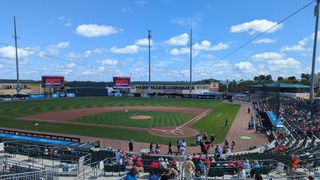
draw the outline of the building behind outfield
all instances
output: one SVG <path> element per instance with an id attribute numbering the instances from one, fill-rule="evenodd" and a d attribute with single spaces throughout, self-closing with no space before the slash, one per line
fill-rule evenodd
<path id="1" fill-rule="evenodd" d="M 135 81 L 137 82 L 132 82 L 132 87 L 131 85 L 130 93 L 136 93 L 145 94 L 149 93 L 158 94 L 189 94 L 190 83 L 188 82 L 152 82 L 151 85 L 151 89 L 149 92 L 148 87 L 148 82 L 143 82 Z M 202 94 L 205 92 L 218 92 L 219 90 L 219 82 L 208 82 L 210 83 L 200 81 L 198 82 L 193 82 L 192 85 L 192 94 Z"/>
<path id="2" fill-rule="evenodd" d="M 262 84 L 252 85 L 251 87 L 254 94 L 259 95 L 277 95 L 284 96 L 295 97 L 308 98 L 309 96 L 309 92 L 310 86 L 298 84 L 294 84 L 278 83 L 274 83 L 270 84 Z"/>
<path id="3" fill-rule="evenodd" d="M 44 93 L 44 89 L 42 88 L 41 83 L 40 81 L 26 80 L 20 80 L 20 87 L 22 88 L 19 94 L 26 94 L 24 95 L 31 94 L 39 94 Z M 16 94 L 17 94 L 17 89 L 16 91 L 17 85 L 17 80 L 4 79 L 0 79 L 0 96 L 12 96 Z"/>

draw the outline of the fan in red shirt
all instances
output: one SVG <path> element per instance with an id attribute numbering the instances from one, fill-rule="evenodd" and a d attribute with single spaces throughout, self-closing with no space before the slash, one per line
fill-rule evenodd
<path id="1" fill-rule="evenodd" d="M 155 161 L 152 161 L 150 165 L 149 164 L 149 168 L 150 170 L 159 168 L 159 163 Z"/>
<path id="2" fill-rule="evenodd" d="M 139 169 L 140 170 L 144 169 L 143 168 L 143 164 L 140 158 L 137 158 L 135 163 L 135 167 L 136 165 Z"/>

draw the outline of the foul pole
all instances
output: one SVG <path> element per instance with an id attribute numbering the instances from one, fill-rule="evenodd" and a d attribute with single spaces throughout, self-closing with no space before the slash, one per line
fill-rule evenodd
<path id="1" fill-rule="evenodd" d="M 19 71 L 18 55 L 17 40 L 16 25 L 16 20 L 14 15 L 14 33 L 15 45 L 15 49 L 16 65 L 16 69 L 17 81 L 17 85 L 16 90 L 18 95 L 21 89 L 20 86 Z"/>
<path id="2" fill-rule="evenodd" d="M 315 31 L 314 36 L 313 54 L 312 61 L 312 65 L 310 83 L 310 92 L 309 97 L 310 103 L 313 103 L 314 101 L 314 79 L 315 79 L 314 75 L 316 59 L 316 54 L 317 42 L 318 28 L 319 12 L 319 4 L 320 0 L 317 0 L 317 3 L 314 10 L 314 14 L 316 17 Z"/>

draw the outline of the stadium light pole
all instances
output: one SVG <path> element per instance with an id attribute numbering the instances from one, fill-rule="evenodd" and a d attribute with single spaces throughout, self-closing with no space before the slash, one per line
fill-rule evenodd
<path id="1" fill-rule="evenodd" d="M 189 90 L 189 94 L 192 94 L 192 29 L 190 29 L 190 83 Z"/>
<path id="2" fill-rule="evenodd" d="M 15 46 L 15 50 L 16 66 L 17 81 L 17 85 L 16 90 L 18 95 L 21 89 L 20 86 L 19 71 L 18 55 L 17 40 L 16 25 L 16 20 L 14 15 L 14 32 Z"/>
<path id="3" fill-rule="evenodd" d="M 149 80 L 148 89 L 148 93 L 151 93 L 151 30 L 148 30 L 148 47 L 149 53 L 148 51 L 149 59 Z"/>
<path id="4" fill-rule="evenodd" d="M 314 10 L 314 14 L 316 17 L 315 31 L 314 36 L 313 54 L 312 61 L 311 77 L 310 80 L 310 92 L 309 97 L 310 103 L 313 103 L 314 101 L 314 73 L 315 69 L 316 55 L 317 41 L 318 33 L 318 29 L 319 11 L 319 6 L 320 0 L 317 0 L 317 3 Z"/>

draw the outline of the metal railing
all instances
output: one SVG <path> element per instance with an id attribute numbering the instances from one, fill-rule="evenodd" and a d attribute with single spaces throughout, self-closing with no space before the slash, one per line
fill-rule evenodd
<path id="1" fill-rule="evenodd" d="M 4 175 L 0 175 L 0 180 L 22 180 L 20 179 L 27 180 L 58 180 L 59 178 L 58 172 L 54 169 L 50 170 L 47 170 L 37 171 L 21 173 L 10 174 Z"/>

